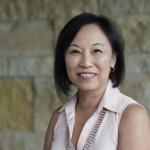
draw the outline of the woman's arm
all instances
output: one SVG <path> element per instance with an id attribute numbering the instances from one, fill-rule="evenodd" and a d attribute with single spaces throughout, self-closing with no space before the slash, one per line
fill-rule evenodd
<path id="1" fill-rule="evenodd" d="M 119 150 L 150 150 L 150 123 L 149 118 L 145 110 L 140 106 L 136 104 L 130 104 L 124 111 L 122 115 L 121 122 L 120 120 L 119 132 L 118 149 Z"/>
<path id="2" fill-rule="evenodd" d="M 53 139 L 54 128 L 56 124 L 59 114 L 59 110 L 62 108 L 60 106 L 59 108 L 55 110 L 50 120 L 46 134 L 45 138 L 44 149 L 45 150 L 50 150 Z"/>

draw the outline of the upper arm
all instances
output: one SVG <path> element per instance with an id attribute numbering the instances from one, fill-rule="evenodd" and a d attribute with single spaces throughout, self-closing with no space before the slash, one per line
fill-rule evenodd
<path id="1" fill-rule="evenodd" d="M 118 150 L 149 150 L 150 148 L 150 123 L 149 118 L 145 110 L 140 106 L 136 104 L 130 104 L 124 111 L 122 115 L 119 127 L 119 131 L 118 136 L 119 136 L 118 145 Z"/>
<path id="2" fill-rule="evenodd" d="M 60 106 L 59 108 L 55 110 L 50 120 L 47 130 L 45 138 L 44 149 L 45 150 L 50 150 L 53 139 L 54 128 L 56 124 L 59 114 L 59 110 L 62 108 Z"/>

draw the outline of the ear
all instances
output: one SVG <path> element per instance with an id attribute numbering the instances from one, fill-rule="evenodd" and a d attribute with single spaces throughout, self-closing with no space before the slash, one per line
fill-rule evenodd
<path id="1" fill-rule="evenodd" d="M 114 68 L 116 63 L 118 54 L 117 53 L 113 53 L 112 55 L 111 64 L 111 68 Z"/>

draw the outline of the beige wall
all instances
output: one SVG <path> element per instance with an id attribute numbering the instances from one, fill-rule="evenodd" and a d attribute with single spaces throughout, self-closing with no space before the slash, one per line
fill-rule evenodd
<path id="1" fill-rule="evenodd" d="M 67 21 L 78 14 L 85 12 L 89 12 L 97 14 L 105 14 L 117 22 L 121 28 L 126 42 L 125 56 L 126 60 L 126 76 L 124 85 L 120 88 L 122 92 L 135 99 L 145 107 L 150 117 L 150 44 L 149 40 L 150 34 L 150 0 L 79 0 L 0 0 L 0 150 L 41 150 L 43 146 L 45 133 L 51 114 L 56 108 L 62 104 L 56 95 L 53 77 L 53 59 L 55 43 L 58 34 Z"/>

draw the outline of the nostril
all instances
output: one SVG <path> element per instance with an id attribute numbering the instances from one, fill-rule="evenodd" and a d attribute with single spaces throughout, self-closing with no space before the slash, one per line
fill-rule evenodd
<path id="1" fill-rule="evenodd" d="M 80 63 L 80 67 L 81 66 L 85 68 L 90 67 L 93 65 L 91 59 L 88 57 L 85 58 L 84 57 Z"/>
<path id="2" fill-rule="evenodd" d="M 86 62 L 82 63 L 84 62 L 80 63 L 80 66 L 85 68 L 93 66 L 93 64 L 88 62 Z"/>

